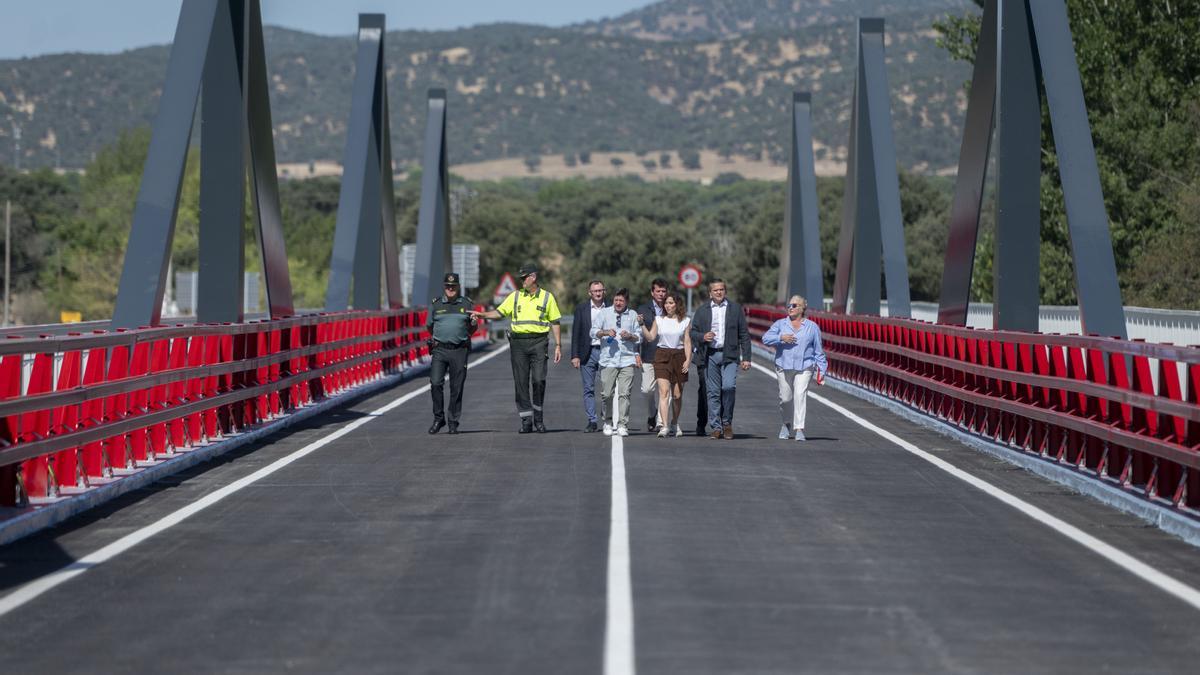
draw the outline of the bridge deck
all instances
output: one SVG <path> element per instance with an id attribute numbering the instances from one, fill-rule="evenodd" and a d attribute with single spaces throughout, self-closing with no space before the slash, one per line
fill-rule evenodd
<path id="1" fill-rule="evenodd" d="M 586 673 L 604 670 L 612 441 L 601 434 L 582 434 L 578 377 L 566 362 L 550 370 L 546 435 L 517 436 L 507 355 L 502 352 L 471 370 L 463 435 L 428 437 L 429 403 L 420 381 L 411 382 L 211 465 L 132 495 L 51 531 L 0 549 L 0 613 L 25 596 L 28 602 L 0 616 L 0 652 L 21 672 L 105 671 L 258 672 L 268 671 Z M 1196 609 L 820 404 L 811 404 L 808 444 L 779 440 L 774 380 L 755 370 L 740 376 L 735 441 L 634 435 L 624 439 L 636 663 L 641 672 L 1190 672 L 1200 654 Z M 1194 588 L 1200 583 L 1195 549 L 1142 523 L 826 388 L 821 394 L 957 466 L 1103 539 Z M 49 574 L 314 442 L 411 391 L 414 398 L 160 533 L 40 594 L 35 586 Z M 685 410 L 693 410 L 694 384 L 688 388 Z"/>

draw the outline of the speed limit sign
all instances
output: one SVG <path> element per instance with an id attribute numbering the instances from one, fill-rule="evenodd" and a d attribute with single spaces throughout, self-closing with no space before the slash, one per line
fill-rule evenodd
<path id="1" fill-rule="evenodd" d="M 690 289 L 698 287 L 703 279 L 699 268 L 693 265 L 683 265 L 680 270 L 678 277 L 680 284 L 684 287 Z"/>

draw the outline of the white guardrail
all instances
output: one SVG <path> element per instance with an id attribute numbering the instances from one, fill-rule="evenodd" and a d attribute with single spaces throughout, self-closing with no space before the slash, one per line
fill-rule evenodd
<path id="1" fill-rule="evenodd" d="M 1200 347 L 1200 311 L 1159 309 L 1136 307 L 1124 307 L 1128 338 L 1148 342 Z M 1072 306 L 1040 306 L 1039 311 L 1039 332 L 1049 334 L 1082 334 L 1079 308 Z M 971 303 L 968 310 L 967 327 L 992 329 L 993 311 L 991 303 Z M 912 302 L 912 318 L 936 323 L 938 304 L 931 302 Z M 887 301 L 881 302 L 881 316 L 888 316 Z M 831 308 L 831 299 L 825 298 L 825 311 Z"/>

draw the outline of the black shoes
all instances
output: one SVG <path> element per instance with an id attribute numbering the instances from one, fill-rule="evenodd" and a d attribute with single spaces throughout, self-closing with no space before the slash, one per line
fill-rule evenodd
<path id="1" fill-rule="evenodd" d="M 441 419 L 436 419 L 428 430 L 428 434 L 435 434 L 446 425 L 445 421 Z M 452 429 L 452 433 L 456 433 Z"/>
<path id="2" fill-rule="evenodd" d="M 598 429 L 596 422 L 589 422 L 587 426 L 584 431 L 587 433 L 595 433 Z"/>
<path id="3" fill-rule="evenodd" d="M 522 423 L 520 428 L 519 433 L 531 433 L 533 430 L 533 423 L 531 419 L 527 418 L 522 418 Z"/>
<path id="4" fill-rule="evenodd" d="M 648 432 L 652 432 L 656 430 L 657 424 L 657 415 L 651 415 L 648 419 L 646 428 Z"/>
<path id="5" fill-rule="evenodd" d="M 459 433 L 458 428 L 458 422 L 450 422 L 448 426 L 448 434 L 454 435 Z"/>
<path id="6" fill-rule="evenodd" d="M 702 437 L 708 435 L 705 424 L 698 424 L 696 428 L 696 436 L 700 436 Z"/>
<path id="7" fill-rule="evenodd" d="M 534 420 L 534 428 L 537 433 L 546 433 L 547 430 L 542 420 Z"/>

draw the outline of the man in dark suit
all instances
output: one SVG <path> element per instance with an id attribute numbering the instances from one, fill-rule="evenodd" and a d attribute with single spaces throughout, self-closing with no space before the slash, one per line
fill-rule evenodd
<path id="1" fill-rule="evenodd" d="M 638 367 L 641 372 L 640 388 L 647 401 L 647 431 L 654 431 L 658 424 L 666 423 L 658 418 L 658 389 L 653 366 L 657 349 L 656 341 L 643 341 L 640 348 Z M 651 299 L 636 310 L 642 321 L 642 325 L 648 328 L 654 325 L 655 318 L 663 313 L 663 307 L 668 291 L 667 282 L 661 278 L 655 278 L 651 283 L 650 295 Z"/>
<path id="2" fill-rule="evenodd" d="M 727 299 L 725 281 L 715 278 L 709 285 L 709 301 L 696 310 L 689 329 L 693 343 L 704 345 L 697 355 L 705 365 L 706 391 L 708 402 L 708 422 L 713 439 L 733 439 L 732 417 L 735 401 L 736 377 L 738 370 L 747 371 L 751 363 L 751 345 L 746 318 L 740 305 Z"/>
<path id="3" fill-rule="evenodd" d="M 595 382 L 599 368 L 600 344 L 599 339 L 594 340 L 589 336 L 593 318 L 608 305 L 605 298 L 606 289 L 602 281 L 594 280 L 589 283 L 589 298 L 575 306 L 571 338 L 571 365 L 581 372 L 584 408 L 588 418 L 585 432 L 594 432 L 598 429 L 595 402 Z"/>

